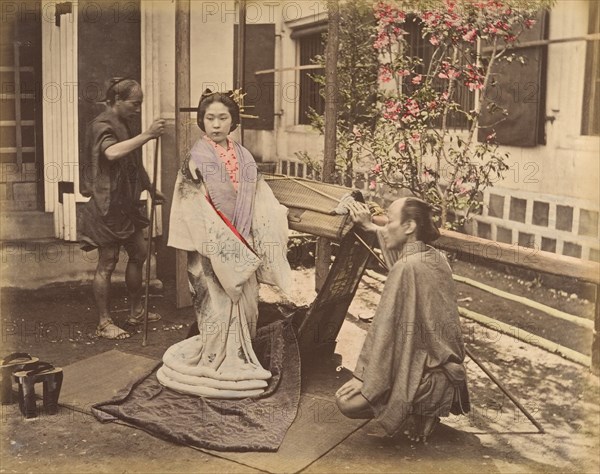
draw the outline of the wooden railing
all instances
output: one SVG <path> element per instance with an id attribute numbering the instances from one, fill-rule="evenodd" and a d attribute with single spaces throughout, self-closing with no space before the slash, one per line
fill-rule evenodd
<path id="1" fill-rule="evenodd" d="M 479 259 L 509 266 L 561 277 L 584 283 L 595 285 L 595 315 L 592 348 L 592 359 L 591 368 L 596 372 L 600 371 L 600 304 L 599 300 L 600 284 L 600 264 L 525 247 L 492 241 L 452 231 L 443 230 L 440 238 L 435 242 L 435 246 L 447 251 L 456 252 L 460 260 Z"/>

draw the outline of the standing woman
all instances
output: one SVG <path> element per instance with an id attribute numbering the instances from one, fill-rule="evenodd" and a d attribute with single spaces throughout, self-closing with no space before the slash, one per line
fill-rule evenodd
<path id="1" fill-rule="evenodd" d="M 170 216 L 169 245 L 188 252 L 188 272 L 191 294 L 198 324 L 199 334 L 171 346 L 163 356 L 163 365 L 156 374 L 160 383 L 179 392 L 213 398 L 242 398 L 262 394 L 272 374 L 262 367 L 255 354 L 251 341 L 255 334 L 258 315 L 258 282 L 276 285 L 285 291 L 289 288 L 291 272 L 287 259 L 287 209 L 277 201 L 269 186 L 259 175 L 255 161 L 249 151 L 227 136 L 240 123 L 240 110 L 231 93 L 219 93 L 206 90 L 200 100 L 197 113 L 197 124 L 206 135 L 196 142 L 177 179 Z"/>
<path id="2" fill-rule="evenodd" d="M 142 163 L 141 147 L 150 140 L 159 137 L 164 131 L 165 120 L 157 120 L 144 132 L 133 137 L 128 124 L 140 114 L 143 95 L 139 82 L 128 78 L 113 78 L 106 92 L 106 109 L 87 126 L 86 141 L 87 162 L 81 168 L 82 195 L 90 197 L 79 216 L 78 228 L 83 249 L 87 251 L 98 248 L 98 262 L 93 284 L 93 292 L 99 314 L 99 322 L 96 332 L 96 336 L 111 339 L 124 339 L 130 337 L 129 333 L 116 325 L 110 315 L 108 302 L 111 278 L 119 258 L 120 248 L 124 247 L 128 255 L 126 271 L 126 283 L 129 294 L 130 312 L 127 323 L 133 325 L 142 324 L 144 309 L 142 302 L 142 270 L 147 252 L 147 245 L 142 230 L 150 224 L 139 196 L 145 190 L 151 193 L 151 183 Z M 149 321 L 160 320 L 160 315 L 149 313 Z M 155 197 L 158 203 L 165 198 L 158 190 Z"/>

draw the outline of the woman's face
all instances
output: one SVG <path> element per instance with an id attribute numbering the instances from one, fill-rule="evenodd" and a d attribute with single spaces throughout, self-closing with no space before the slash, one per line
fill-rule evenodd
<path id="1" fill-rule="evenodd" d="M 143 101 L 143 93 L 139 87 L 134 87 L 136 88 L 132 89 L 127 99 L 122 100 L 118 98 L 116 99 L 114 107 L 118 115 L 124 120 L 129 121 L 136 118 L 136 116 L 140 114 L 141 110 L 141 105 Z"/>
<path id="2" fill-rule="evenodd" d="M 206 133 L 214 142 L 223 146 L 227 146 L 227 135 L 229 134 L 232 124 L 232 117 L 227 106 L 220 102 L 213 102 L 207 107 L 203 121 Z"/>

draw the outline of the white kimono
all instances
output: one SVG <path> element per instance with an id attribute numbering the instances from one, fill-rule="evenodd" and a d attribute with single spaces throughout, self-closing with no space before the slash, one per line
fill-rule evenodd
<path id="1" fill-rule="evenodd" d="M 252 348 L 251 339 L 255 335 L 258 316 L 258 294 L 259 282 L 275 285 L 288 293 L 291 281 L 291 270 L 287 261 L 287 209 L 278 202 L 267 183 L 259 177 L 256 187 L 250 237 L 247 242 L 229 227 L 208 199 L 205 185 L 191 180 L 179 173 L 174 194 L 170 223 L 169 246 L 188 251 L 188 271 L 193 302 L 200 334 L 172 345 L 163 355 L 163 365 L 156 374 L 161 384 L 182 393 L 214 398 L 243 398 L 262 394 L 272 374 L 261 366 Z"/>

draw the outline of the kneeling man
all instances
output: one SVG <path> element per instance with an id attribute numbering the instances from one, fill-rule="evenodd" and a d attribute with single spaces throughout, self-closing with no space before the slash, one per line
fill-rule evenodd
<path id="1" fill-rule="evenodd" d="M 336 392 L 337 405 L 343 414 L 351 418 L 375 418 L 390 436 L 401 430 L 414 441 L 426 441 L 441 416 L 468 413 L 469 399 L 463 362 L 465 354 L 451 269 L 443 254 L 428 244 L 439 237 L 439 232 L 433 223 L 430 206 L 418 198 L 409 197 L 397 200 L 389 208 L 387 226 L 379 227 L 372 223 L 368 207 L 359 203 L 348 204 L 354 222 L 364 230 L 377 232 L 386 263 L 390 269 L 381 298 L 358 360 L 353 378 Z"/>

